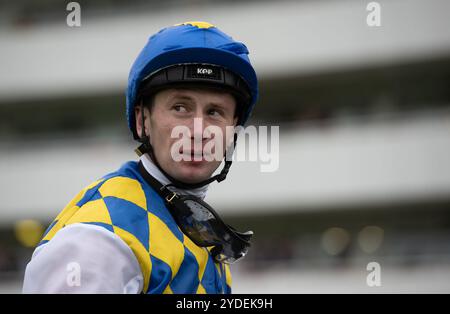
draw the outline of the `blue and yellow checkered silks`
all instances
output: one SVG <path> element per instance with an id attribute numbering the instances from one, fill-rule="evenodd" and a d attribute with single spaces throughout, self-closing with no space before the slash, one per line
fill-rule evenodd
<path id="1" fill-rule="evenodd" d="M 58 231 L 68 225 L 77 223 L 92 224 L 101 226 L 119 236 L 131 249 L 137 258 L 144 278 L 144 293 L 231 293 L 231 276 L 229 266 L 214 261 L 207 248 L 198 247 L 186 236 L 182 233 L 160 197 L 144 180 L 138 172 L 138 162 L 132 161 L 126 163 L 118 170 L 89 185 L 78 194 L 63 210 L 48 228 L 39 246 L 51 240 Z"/>

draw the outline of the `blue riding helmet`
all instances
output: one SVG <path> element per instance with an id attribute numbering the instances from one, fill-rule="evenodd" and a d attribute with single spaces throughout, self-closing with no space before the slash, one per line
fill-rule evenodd
<path id="1" fill-rule="evenodd" d="M 235 75 L 238 79 L 231 80 L 238 85 L 245 85 L 250 100 L 245 103 L 239 124 L 244 125 L 252 112 L 258 96 L 258 86 L 257 77 L 248 57 L 247 47 L 242 43 L 236 41 L 213 25 L 205 22 L 187 22 L 162 29 L 151 37 L 135 61 L 130 71 L 126 95 L 127 101 L 126 105 L 128 125 L 133 134 L 134 139 L 139 139 L 135 126 L 135 107 L 139 99 L 138 93 L 143 81 L 153 78 L 162 71 L 173 68 L 179 65 L 205 65 L 205 67 L 195 69 L 197 76 L 193 73 L 188 78 L 192 81 L 207 83 L 214 79 L 214 75 L 219 74 L 224 86 Z M 158 76 L 167 78 L 168 74 Z M 221 73 L 216 73 L 216 69 L 220 69 Z M 181 72 L 189 72 L 190 68 Z M 242 80 L 244 84 L 237 82 Z M 167 80 L 162 83 L 167 84 Z"/>

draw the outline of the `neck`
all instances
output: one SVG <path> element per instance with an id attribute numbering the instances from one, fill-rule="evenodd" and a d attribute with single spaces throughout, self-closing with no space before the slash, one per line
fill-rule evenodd
<path id="1" fill-rule="evenodd" d="M 171 183 L 169 179 L 165 176 L 155 164 L 147 153 L 141 156 L 140 159 L 143 165 L 147 172 L 162 184 L 166 185 Z M 171 186 L 167 187 L 172 191 L 182 195 L 193 195 L 203 199 L 205 198 L 209 184 L 199 188 L 193 189 L 181 189 Z"/>

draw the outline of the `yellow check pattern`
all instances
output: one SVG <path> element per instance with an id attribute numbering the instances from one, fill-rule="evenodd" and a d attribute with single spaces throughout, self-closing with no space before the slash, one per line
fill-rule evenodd
<path id="1" fill-rule="evenodd" d="M 138 260 L 144 279 L 144 286 L 143 293 L 231 293 L 231 273 L 228 265 L 215 262 L 206 248 L 199 247 L 183 234 L 166 208 L 162 199 L 151 188 L 139 174 L 137 162 L 131 161 L 126 163 L 117 171 L 108 175 L 84 188 L 62 211 L 48 228 L 40 244 L 44 244 L 51 240 L 60 229 L 68 225 L 78 223 L 93 224 L 103 227 L 119 236 L 131 249 Z"/>

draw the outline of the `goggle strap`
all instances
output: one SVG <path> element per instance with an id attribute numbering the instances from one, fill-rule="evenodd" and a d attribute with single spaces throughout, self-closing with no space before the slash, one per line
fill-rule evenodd
<path id="1" fill-rule="evenodd" d="M 159 191 L 160 196 L 162 196 L 167 202 L 171 203 L 174 199 L 178 197 L 176 193 L 172 191 L 167 188 L 168 185 L 163 185 L 146 171 L 141 161 L 139 161 L 138 168 L 139 166 L 139 171 L 140 173 L 148 184 L 153 187 L 156 191 Z"/>

